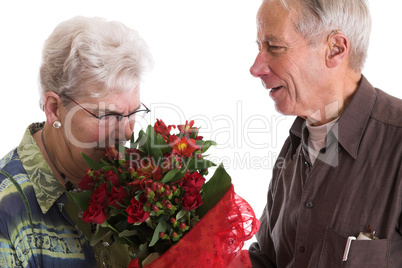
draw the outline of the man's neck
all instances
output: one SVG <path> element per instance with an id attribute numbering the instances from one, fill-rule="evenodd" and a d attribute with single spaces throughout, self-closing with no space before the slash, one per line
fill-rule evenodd
<path id="1" fill-rule="evenodd" d="M 348 106 L 352 100 L 354 95 L 358 88 L 361 78 L 361 72 L 351 72 L 344 76 L 333 80 L 333 85 L 338 88 L 333 91 L 338 93 L 332 101 L 327 103 L 322 107 L 305 118 L 309 121 L 311 125 L 316 126 L 326 124 L 341 116 Z"/>

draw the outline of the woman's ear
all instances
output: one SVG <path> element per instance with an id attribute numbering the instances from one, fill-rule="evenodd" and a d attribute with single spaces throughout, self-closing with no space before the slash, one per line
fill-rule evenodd
<path id="1" fill-rule="evenodd" d="M 326 56 L 326 63 L 329 68 L 333 68 L 339 65 L 344 61 L 347 59 L 350 44 L 347 38 L 342 32 L 338 31 L 334 31 L 329 35 L 327 43 L 328 45 Z"/>
<path id="2" fill-rule="evenodd" d="M 59 115 L 60 116 L 61 101 L 60 96 L 53 92 L 46 92 L 45 95 L 44 109 L 46 116 L 46 123 L 52 126 L 55 121 L 60 121 Z"/>

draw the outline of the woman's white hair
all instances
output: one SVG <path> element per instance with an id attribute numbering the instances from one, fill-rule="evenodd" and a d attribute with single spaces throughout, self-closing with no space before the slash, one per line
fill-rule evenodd
<path id="1" fill-rule="evenodd" d="M 295 30 L 313 45 L 324 37 L 328 37 L 332 31 L 338 30 L 343 32 L 349 40 L 351 48 L 350 55 L 350 67 L 355 70 L 359 71 L 363 68 L 367 55 L 371 30 L 371 17 L 368 5 L 367 0 L 264 0 L 264 2 L 279 2 L 285 9 L 295 11 L 298 16 L 298 20 L 294 22 Z"/>
<path id="2" fill-rule="evenodd" d="M 40 71 L 40 105 L 43 110 L 45 92 L 54 92 L 61 96 L 65 95 L 78 99 L 85 96 L 98 97 L 111 92 L 132 92 L 139 84 L 143 71 L 152 65 L 152 59 L 146 44 L 137 32 L 118 22 L 110 21 L 100 18 L 90 18 L 78 16 L 60 23 L 45 42 L 44 46 Z"/>

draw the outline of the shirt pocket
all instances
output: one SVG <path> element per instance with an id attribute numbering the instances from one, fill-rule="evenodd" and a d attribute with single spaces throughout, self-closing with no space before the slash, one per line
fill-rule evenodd
<path id="1" fill-rule="evenodd" d="M 367 268 L 374 267 L 378 268 L 387 267 L 390 249 L 390 239 L 370 240 L 352 240 L 348 256 L 347 261 L 342 261 L 343 256 L 347 241 L 347 237 L 341 235 L 331 228 L 327 227 L 323 245 L 321 252 L 318 266 L 319 268 L 323 267 L 327 268 L 332 267 L 340 267 Z"/>

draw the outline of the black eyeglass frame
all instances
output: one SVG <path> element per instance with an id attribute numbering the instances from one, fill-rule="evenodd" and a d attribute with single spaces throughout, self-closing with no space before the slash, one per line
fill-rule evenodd
<path id="1" fill-rule="evenodd" d="M 107 114 L 99 116 L 98 116 L 87 109 L 80 104 L 69 96 L 63 94 L 63 96 L 70 100 L 76 104 L 84 110 L 99 120 L 99 122 L 100 122 L 102 118 L 109 116 L 118 116 L 118 122 L 122 122 L 120 121 L 125 117 L 129 118 L 130 116 L 139 112 L 146 112 L 147 115 L 151 111 L 146 105 L 141 102 L 141 104 L 145 107 L 145 111 L 144 109 L 139 109 L 127 115 L 124 115 L 116 113 Z"/>

